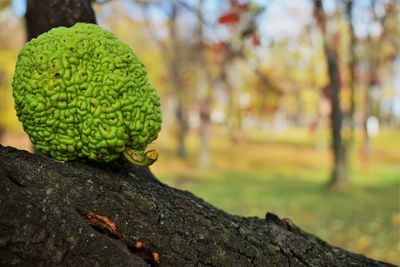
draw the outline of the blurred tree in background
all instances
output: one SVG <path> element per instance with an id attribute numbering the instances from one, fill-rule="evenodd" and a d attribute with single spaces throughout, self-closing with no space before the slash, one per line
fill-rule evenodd
<path id="1" fill-rule="evenodd" d="M 317 133 L 323 128 L 327 114 L 331 114 L 332 147 L 334 163 L 331 182 L 348 180 L 350 166 L 346 155 L 350 152 L 355 129 L 364 129 L 363 155 L 365 159 L 369 150 L 368 118 L 372 126 L 376 117 L 378 122 L 396 124 L 399 116 L 394 113 L 395 105 L 389 96 L 395 94 L 393 77 L 395 63 L 398 58 L 398 30 L 395 26 L 399 19 L 397 1 L 337 1 L 328 13 L 323 10 L 322 1 L 303 1 L 310 15 L 314 11 L 315 21 L 303 17 L 297 26 L 299 32 L 285 34 L 285 26 L 268 27 L 275 21 L 268 21 L 267 15 L 274 7 L 275 1 L 246 1 L 226 0 L 215 3 L 206 0 L 190 1 L 141 1 L 120 1 L 95 1 L 95 8 L 99 13 L 100 24 L 111 28 L 124 39 L 134 44 L 139 51 L 144 50 L 153 54 L 151 59 L 160 62 L 157 67 L 155 83 L 165 84 L 168 90 L 164 91 L 165 125 L 176 137 L 177 153 L 181 159 L 187 158 L 187 135 L 191 129 L 197 129 L 199 138 L 198 165 L 204 168 L 209 167 L 211 161 L 210 142 L 212 125 L 226 125 L 227 135 L 233 144 L 242 141 L 242 129 L 267 129 L 271 127 L 274 132 L 289 127 L 310 127 L 311 131 Z M 14 40 L 13 33 L 21 19 L 14 16 L 12 22 L 2 23 L 2 46 L 7 47 L 8 42 L 21 44 L 21 40 Z M 2 17 L 10 17 L 13 10 L 21 10 L 23 0 L 3 1 L 1 3 Z M 299 12 L 286 3 L 281 6 L 291 12 Z M 276 27 L 276 32 L 268 35 L 268 29 Z M 360 36 L 356 35 L 355 27 L 360 28 Z M 316 135 L 316 145 L 321 146 L 321 142 Z M 27 19 L 32 15 L 28 7 Z M 324 52 L 329 60 L 323 61 Z M 364 25 L 356 20 L 368 21 Z M 370 53 L 379 49 L 381 53 Z M 337 78 L 332 76 L 335 71 Z"/>
<path id="2" fill-rule="evenodd" d="M 332 142 L 332 149 L 334 162 L 333 163 L 333 167 L 330 184 L 334 185 L 347 184 L 348 176 L 347 148 L 343 142 L 342 129 L 343 116 L 340 104 L 341 78 L 337 54 L 339 41 L 339 37 L 335 34 L 327 32 L 327 28 L 328 28 L 326 16 L 322 5 L 322 1 L 318 0 L 314 0 L 314 14 L 317 24 L 321 31 L 323 42 L 323 46 L 326 58 L 326 63 L 328 71 L 329 83 L 324 89 L 326 95 L 329 100 L 331 109 L 330 119 Z"/>
<path id="3" fill-rule="evenodd" d="M 230 0 L 114 0 L 102 1 L 98 0 L 91 3 L 95 11 L 98 24 L 113 32 L 123 41 L 129 44 L 145 63 L 149 77 L 161 95 L 163 112 L 163 129 L 155 145 L 161 147 L 160 161 L 154 168 L 171 176 L 184 177 L 177 179 L 178 186 L 185 186 L 192 177 L 201 177 L 201 170 L 236 171 L 243 169 L 252 172 L 257 170 L 266 175 L 281 177 L 291 176 L 293 186 L 299 178 L 314 179 L 338 188 L 345 188 L 364 179 L 377 181 L 382 177 L 398 181 L 399 167 L 398 130 L 400 126 L 400 26 L 399 4 L 397 0 L 301 0 L 297 1 L 257 0 L 248 1 Z M 11 91 L 12 74 L 17 53 L 27 39 L 23 17 L 26 7 L 26 0 L 0 0 L 0 143 L 28 149 L 30 144 L 15 116 Z M 372 161 L 380 168 L 370 175 L 359 175 L 360 170 L 368 170 Z M 390 210 L 391 219 L 384 219 L 398 226 L 400 212 Z M 275 195 L 277 205 L 286 205 L 287 194 Z M 233 212 L 245 213 L 235 201 Z M 381 147 L 373 148 L 375 136 L 379 137 Z M 242 175 L 240 189 L 244 188 L 247 175 Z M 263 181 L 269 187 L 279 187 L 277 179 L 273 184 Z M 205 196 L 213 188 L 200 187 Z M 254 205 L 264 205 L 262 200 L 257 199 Z M 241 196 L 242 202 L 253 195 Z M 322 205 L 322 198 L 313 202 Z M 228 181 L 223 186 L 235 186 Z M 241 192 L 234 192 L 235 200 Z M 274 202 L 268 198 L 268 206 Z M 330 150 L 325 149 L 330 142 Z"/>

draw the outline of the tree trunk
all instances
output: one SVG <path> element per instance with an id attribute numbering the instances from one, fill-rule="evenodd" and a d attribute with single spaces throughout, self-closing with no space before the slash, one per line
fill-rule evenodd
<path id="1" fill-rule="evenodd" d="M 365 89 L 364 96 L 364 106 L 363 115 L 362 130 L 363 134 L 361 152 L 361 159 L 364 166 L 368 167 L 369 159 L 371 151 L 370 133 L 368 131 L 368 118 L 373 115 L 376 115 L 376 111 L 373 107 L 373 100 L 371 97 L 373 90 L 379 85 L 378 78 L 378 71 L 380 67 L 380 61 L 378 55 L 372 51 L 378 51 L 380 48 L 380 43 L 374 40 L 374 36 L 368 35 L 367 42 L 368 40 L 368 44 L 369 55 L 367 60 L 368 66 L 368 83 Z"/>
<path id="2" fill-rule="evenodd" d="M 0 266 L 210 266 L 394 266 L 389 264 L 373 260 L 332 246 L 312 235 L 304 232 L 287 219 L 280 219 L 275 215 L 267 212 L 266 219 L 238 217 L 219 210 L 188 192 L 177 190 L 152 179 L 139 168 L 128 174 L 117 170 L 104 170 L 78 162 L 59 163 L 43 156 L 0 146 L 0 230 Z"/>
<path id="3" fill-rule="evenodd" d="M 227 94 L 228 99 L 226 115 L 226 120 L 228 131 L 228 135 L 232 145 L 236 145 L 242 141 L 241 116 L 240 108 L 238 104 L 237 88 L 235 88 L 236 84 L 231 80 L 233 73 L 237 70 L 232 70 L 235 60 L 242 56 L 233 51 L 231 46 L 226 53 L 220 67 L 219 74 L 219 78 L 222 83 Z"/>
<path id="4" fill-rule="evenodd" d="M 338 66 L 336 50 L 335 50 L 328 46 L 326 46 L 325 50 L 327 58 L 328 66 L 328 70 L 330 81 L 329 91 L 330 95 L 331 111 L 330 117 L 331 123 L 332 147 L 333 155 L 334 159 L 334 163 L 332 171 L 331 179 L 329 183 L 331 187 L 340 187 L 344 186 L 348 183 L 348 179 L 347 148 L 344 143 L 341 135 L 342 129 L 342 114 L 340 106 L 340 100 L 339 96 L 340 88 L 340 79 L 339 66 Z"/>
<path id="5" fill-rule="evenodd" d="M 188 131 L 188 121 L 186 112 L 186 108 L 184 96 L 183 68 L 182 61 L 183 63 L 182 48 L 182 40 L 180 39 L 177 21 L 178 13 L 178 5 L 181 3 L 173 2 L 168 2 L 166 6 L 162 2 L 143 1 L 139 3 L 143 11 L 145 26 L 150 37 L 159 48 L 166 64 L 166 69 L 168 70 L 168 74 L 171 81 L 171 88 L 175 94 L 174 96 L 176 100 L 175 105 L 175 118 L 177 123 L 176 128 L 177 126 L 177 147 L 176 152 L 179 158 L 186 159 L 187 155 L 186 139 Z M 168 17 L 168 31 L 169 37 L 167 42 L 163 39 L 159 39 L 155 33 L 156 32 L 151 25 L 150 16 L 151 16 L 146 10 L 151 9 L 153 4 L 157 5 L 161 5 L 168 10 L 166 14 Z"/>
<path id="6" fill-rule="evenodd" d="M 95 15 L 91 5 L 91 0 L 67 0 L 69 1 L 61 0 L 27 0 L 27 11 L 25 17 L 26 21 L 27 35 L 28 41 L 47 31 L 54 27 L 63 26 L 69 27 L 74 25 L 77 22 L 96 23 Z"/>
<path id="7" fill-rule="evenodd" d="M 206 42 L 204 35 L 204 18 L 203 14 L 204 4 L 204 0 L 198 0 L 197 9 L 197 21 L 196 34 L 198 47 L 201 49 L 196 55 L 197 67 L 197 91 L 199 107 L 198 109 L 200 121 L 199 128 L 198 168 L 207 169 L 210 167 L 211 157 L 210 131 L 211 125 L 211 107 L 212 95 L 210 90 L 212 86 L 211 81 L 212 80 L 210 71 L 208 65 L 205 48 L 203 46 Z"/>
<path id="8" fill-rule="evenodd" d="M 356 45 L 356 38 L 354 30 L 353 21 L 353 0 L 348 0 L 346 3 L 346 14 L 348 22 L 350 38 L 349 49 L 349 61 L 348 65 L 349 71 L 348 79 L 349 99 L 349 105 L 343 113 L 343 130 L 340 132 L 344 133 L 342 137 L 343 139 L 342 143 L 343 157 L 343 164 L 342 162 L 344 180 L 341 182 L 335 181 L 332 177 L 331 184 L 334 185 L 343 184 L 345 185 L 349 182 L 347 181 L 350 170 L 350 160 L 349 156 L 353 147 L 355 126 L 355 94 L 356 76 L 356 72 L 357 60 L 355 51 Z"/>
<path id="9" fill-rule="evenodd" d="M 169 57 L 171 76 L 177 99 L 176 108 L 176 116 L 178 123 L 178 142 L 177 155 L 182 159 L 186 159 L 187 155 L 186 140 L 188 129 L 188 124 L 184 105 L 183 92 L 183 83 L 182 74 L 183 70 L 182 65 L 181 47 L 178 32 L 177 18 L 178 14 L 178 8 L 177 3 L 172 3 L 171 14 L 169 20 L 169 33 L 171 38 L 172 48 L 172 53 Z"/>
<path id="10" fill-rule="evenodd" d="M 369 117 L 373 114 L 372 109 L 372 104 L 371 93 L 377 85 L 377 74 L 375 68 L 377 63 L 371 55 L 368 66 L 369 70 L 368 77 L 369 81 L 364 93 L 364 108 L 363 112 L 362 131 L 362 138 L 361 157 L 362 163 L 367 169 L 369 164 L 369 159 L 371 151 L 371 145 L 370 134 L 368 128 L 368 121 Z"/>
<path id="11" fill-rule="evenodd" d="M 198 167 L 202 169 L 207 169 L 210 167 L 211 157 L 210 130 L 211 126 L 210 115 L 210 102 L 211 102 L 210 98 L 202 98 L 199 102 L 199 115 L 200 119 L 199 132 L 199 144 L 198 163 Z"/>
<path id="12" fill-rule="evenodd" d="M 354 29 L 353 22 L 353 0 L 348 0 L 346 3 L 346 13 L 348 22 L 350 37 L 349 52 L 349 57 L 350 57 L 348 66 L 349 68 L 349 81 L 350 97 L 349 95 L 350 101 L 350 105 L 345 115 L 345 120 L 347 121 L 346 125 L 349 129 L 349 136 L 346 138 L 348 142 L 348 147 L 351 147 L 354 140 L 354 134 L 355 124 L 354 120 L 355 112 L 355 97 L 356 75 L 357 59 L 355 50 L 357 41 Z"/>
<path id="13" fill-rule="evenodd" d="M 340 94 L 341 84 L 340 73 L 337 55 L 337 40 L 328 41 L 327 32 L 327 20 L 323 8 L 321 0 L 314 0 L 314 15 L 322 34 L 325 54 L 327 62 L 328 74 L 330 82 L 328 88 L 328 96 L 330 101 L 331 109 L 330 119 L 331 123 L 332 151 L 334 160 L 331 177 L 329 183 L 329 187 L 340 188 L 348 184 L 348 157 L 347 148 L 342 138 L 342 122 L 343 116 L 340 105 Z"/>

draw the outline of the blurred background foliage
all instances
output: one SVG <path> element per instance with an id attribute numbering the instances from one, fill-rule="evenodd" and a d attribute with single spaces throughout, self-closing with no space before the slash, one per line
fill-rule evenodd
<path id="1" fill-rule="evenodd" d="M 301 227 L 338 246 L 379 259 L 400 264 L 400 212 L 399 208 L 400 172 L 400 103 L 399 4 L 397 0 L 297 0 L 220 1 L 204 0 L 112 0 L 92 2 L 98 23 L 129 44 L 145 63 L 149 77 L 161 96 L 163 112 L 163 127 L 159 137 L 152 146 L 160 151 L 160 159 L 151 169 L 159 179 L 173 186 L 190 191 L 224 210 L 239 215 L 264 217 L 268 210 L 290 219 Z M 16 58 L 26 39 L 24 19 L 26 4 L 24 0 L 0 0 L 0 143 L 32 151 L 32 147 L 16 117 L 13 107 L 11 83 Z"/>

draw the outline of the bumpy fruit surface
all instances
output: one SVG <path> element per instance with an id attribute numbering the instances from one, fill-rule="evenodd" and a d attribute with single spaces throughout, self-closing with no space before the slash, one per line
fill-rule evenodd
<path id="1" fill-rule="evenodd" d="M 53 29 L 26 44 L 19 54 L 13 79 L 13 93 L 17 115 L 35 147 L 39 151 L 57 160 L 64 161 L 82 158 L 107 162 L 117 159 L 122 154 L 134 154 L 141 161 L 146 157 L 145 150 L 148 144 L 157 138 L 161 125 L 161 116 L 159 96 L 148 80 L 144 65 L 129 47 L 120 41 L 112 34 L 96 25 L 79 23 L 70 28 L 61 27 Z M 152 152 L 153 158 L 158 156 Z M 133 153 L 122 153 L 128 151 Z"/>

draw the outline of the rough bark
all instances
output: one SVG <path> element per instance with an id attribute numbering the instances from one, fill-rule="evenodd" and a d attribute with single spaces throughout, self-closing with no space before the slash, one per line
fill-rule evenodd
<path id="1" fill-rule="evenodd" d="M 27 11 L 25 15 L 28 41 L 47 31 L 54 27 L 63 26 L 67 27 L 72 26 L 77 22 L 96 23 L 95 15 L 91 5 L 91 1 L 89 0 L 27 0 Z"/>
<path id="2" fill-rule="evenodd" d="M 0 146 L 0 266 L 204 266 L 392 266 L 389 264 L 377 261 L 332 246 L 312 235 L 304 232 L 297 227 L 288 219 L 279 219 L 276 215 L 268 213 L 265 219 L 240 217 L 231 215 L 219 210 L 188 192 L 177 190 L 148 177 L 148 173 L 136 169 L 131 173 L 127 173 L 102 169 L 78 162 L 59 163 L 40 155 Z"/>

